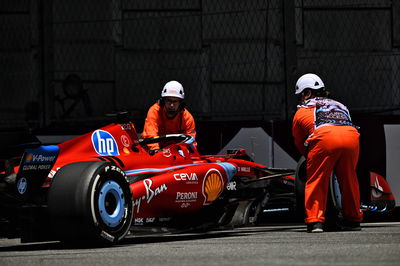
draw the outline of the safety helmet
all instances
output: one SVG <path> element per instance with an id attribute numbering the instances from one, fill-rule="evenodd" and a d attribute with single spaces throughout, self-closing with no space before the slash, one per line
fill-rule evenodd
<path id="1" fill-rule="evenodd" d="M 310 73 L 302 75 L 298 80 L 297 80 L 295 89 L 295 93 L 296 95 L 302 93 L 304 89 L 308 88 L 316 90 L 319 89 L 324 88 L 324 84 L 320 77 L 314 74 Z"/>
<path id="2" fill-rule="evenodd" d="M 176 81 L 168 81 L 163 88 L 161 93 L 161 97 L 176 97 L 182 99 L 184 99 L 184 90 L 182 84 Z"/>

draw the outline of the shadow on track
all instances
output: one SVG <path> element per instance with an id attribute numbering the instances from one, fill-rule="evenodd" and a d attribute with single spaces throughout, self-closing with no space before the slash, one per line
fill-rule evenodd
<path id="1" fill-rule="evenodd" d="M 196 240 L 200 239 L 223 238 L 243 236 L 251 234 L 282 231 L 295 231 L 300 232 L 305 230 L 303 225 L 281 225 L 273 224 L 275 225 L 249 227 L 229 228 L 221 228 L 207 231 L 201 230 L 189 230 L 168 232 L 164 230 L 163 232 L 154 232 L 141 230 L 140 232 L 133 231 L 133 233 L 129 235 L 118 244 L 114 246 L 125 246 L 143 244 L 184 241 Z M 64 243 L 56 241 L 58 242 L 28 243 L 23 243 L 15 245 L 0 247 L 0 252 L 5 251 L 28 251 L 51 250 L 91 249 L 108 248 L 112 248 L 113 246 L 90 245 L 77 243 Z"/>

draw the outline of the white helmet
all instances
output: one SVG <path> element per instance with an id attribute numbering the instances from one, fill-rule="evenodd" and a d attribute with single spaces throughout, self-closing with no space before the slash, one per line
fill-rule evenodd
<path id="1" fill-rule="evenodd" d="M 320 77 L 317 76 L 317 75 L 310 73 L 302 75 L 297 81 L 296 84 L 295 93 L 296 95 L 302 93 L 303 90 L 307 88 L 313 89 L 315 90 L 319 89 L 324 88 L 324 84 Z"/>
<path id="2" fill-rule="evenodd" d="M 184 91 L 183 87 L 180 82 L 174 81 L 168 81 L 163 88 L 161 93 L 161 97 L 176 97 L 182 99 L 184 99 Z"/>

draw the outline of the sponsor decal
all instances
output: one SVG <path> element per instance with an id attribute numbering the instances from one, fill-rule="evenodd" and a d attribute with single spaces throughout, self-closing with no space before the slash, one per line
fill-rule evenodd
<path id="1" fill-rule="evenodd" d="M 167 93 L 174 94 L 179 94 L 178 90 L 173 88 L 168 88 L 167 91 Z"/>
<path id="2" fill-rule="evenodd" d="M 244 172 L 249 173 L 251 172 L 251 168 L 249 167 L 238 167 L 240 172 Z"/>
<path id="3" fill-rule="evenodd" d="M 192 203 L 190 203 L 185 202 L 181 204 L 180 208 L 187 208 L 192 205 L 190 204 Z"/>
<path id="4" fill-rule="evenodd" d="M 121 124 L 122 131 L 123 130 L 128 131 L 132 130 L 133 126 L 130 124 Z"/>
<path id="5" fill-rule="evenodd" d="M 169 157 L 172 155 L 171 150 L 168 148 L 164 148 L 166 149 L 162 149 L 163 155 L 163 156 L 168 158 Z"/>
<path id="6" fill-rule="evenodd" d="M 153 198 L 157 196 L 166 190 L 167 190 L 167 185 L 165 184 L 163 184 L 156 188 L 152 187 L 153 183 L 154 182 L 150 179 L 146 179 L 142 181 L 146 191 L 146 194 L 134 200 L 133 205 L 133 206 L 137 206 L 137 213 L 139 213 L 143 201 L 145 201 L 148 205 L 153 199 Z"/>
<path id="7" fill-rule="evenodd" d="M 228 189 L 226 190 L 235 191 L 236 189 L 236 181 L 232 181 L 228 183 L 226 188 Z"/>
<path id="8" fill-rule="evenodd" d="M 206 174 L 203 181 L 203 185 L 202 190 L 205 200 L 203 204 L 207 205 L 211 203 L 218 198 L 218 196 L 222 193 L 223 189 L 223 185 L 224 185 L 222 176 L 220 172 L 216 169 L 212 167 Z"/>
<path id="9" fill-rule="evenodd" d="M 31 162 L 33 158 L 33 154 L 30 153 L 29 155 L 28 153 L 25 159 L 25 162 Z"/>
<path id="10" fill-rule="evenodd" d="M 35 164 L 36 163 L 52 163 L 55 161 L 56 157 L 57 156 L 47 156 L 40 154 L 33 154 L 31 153 L 27 155 L 25 159 L 25 163 Z"/>
<path id="11" fill-rule="evenodd" d="M 124 146 L 123 151 L 125 154 L 130 154 L 130 152 L 128 148 L 126 146 L 125 148 Z"/>
<path id="12" fill-rule="evenodd" d="M 29 149 L 25 151 L 23 158 L 21 161 L 20 171 L 23 172 L 31 171 L 33 172 L 38 171 L 36 172 L 47 172 L 42 174 L 44 175 L 47 174 L 51 169 L 57 159 L 58 154 L 59 150 L 58 146 L 54 145 L 44 145 L 34 149 Z M 40 174 L 38 173 L 38 175 L 42 175 Z M 34 174 L 36 173 L 31 173 Z"/>
<path id="13" fill-rule="evenodd" d="M 143 225 L 144 223 L 143 219 L 144 220 L 143 218 L 135 218 L 134 220 L 134 224 L 137 225 Z"/>
<path id="14" fill-rule="evenodd" d="M 48 170 L 50 169 L 52 165 L 23 165 L 22 170 L 26 171 L 35 170 Z"/>
<path id="15" fill-rule="evenodd" d="M 154 223 L 155 222 L 155 218 L 153 217 L 151 218 L 146 218 L 145 222 L 148 223 Z"/>
<path id="16" fill-rule="evenodd" d="M 176 195 L 176 202 L 180 203 L 181 202 L 196 202 L 198 197 L 197 192 L 177 192 Z"/>
<path id="17" fill-rule="evenodd" d="M 26 178 L 23 177 L 19 179 L 17 183 L 17 189 L 18 191 L 21 195 L 25 193 L 27 188 L 28 183 Z"/>
<path id="18" fill-rule="evenodd" d="M 141 217 L 139 218 L 135 218 L 133 222 L 135 226 L 136 225 L 142 225 L 151 224 L 157 222 L 157 218 L 153 217 L 145 218 Z"/>
<path id="19" fill-rule="evenodd" d="M 129 147 L 130 145 L 130 140 L 126 135 L 122 135 L 121 138 L 121 143 L 122 143 L 124 147 Z"/>
<path id="20" fill-rule="evenodd" d="M 198 184 L 198 178 L 196 174 L 197 173 L 175 173 L 174 175 L 174 179 L 177 181 L 186 181 L 186 184 Z"/>
<path id="21" fill-rule="evenodd" d="M 101 155 L 119 155 L 119 153 L 117 143 L 114 138 L 109 132 L 101 130 L 97 130 L 93 132 L 92 137 L 91 136 L 93 146 L 96 152 Z"/>

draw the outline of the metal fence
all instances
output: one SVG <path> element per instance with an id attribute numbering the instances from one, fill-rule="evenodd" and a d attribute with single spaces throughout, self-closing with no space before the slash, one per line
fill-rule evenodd
<path id="1" fill-rule="evenodd" d="M 353 112 L 373 114 L 386 113 L 398 116 L 400 104 L 400 0 L 287 0 L 52 0 L 1 0 L 0 5 L 0 128 L 27 127 L 31 128 L 101 122 L 105 114 L 120 110 L 130 110 L 136 120 L 144 120 L 147 109 L 159 96 L 163 85 L 170 80 L 178 80 L 184 85 L 187 105 L 197 120 L 209 121 L 240 120 L 281 120 L 290 119 L 296 104 L 293 93 L 295 80 L 303 73 L 314 72 L 319 74 L 336 97 L 347 104 Z"/>

